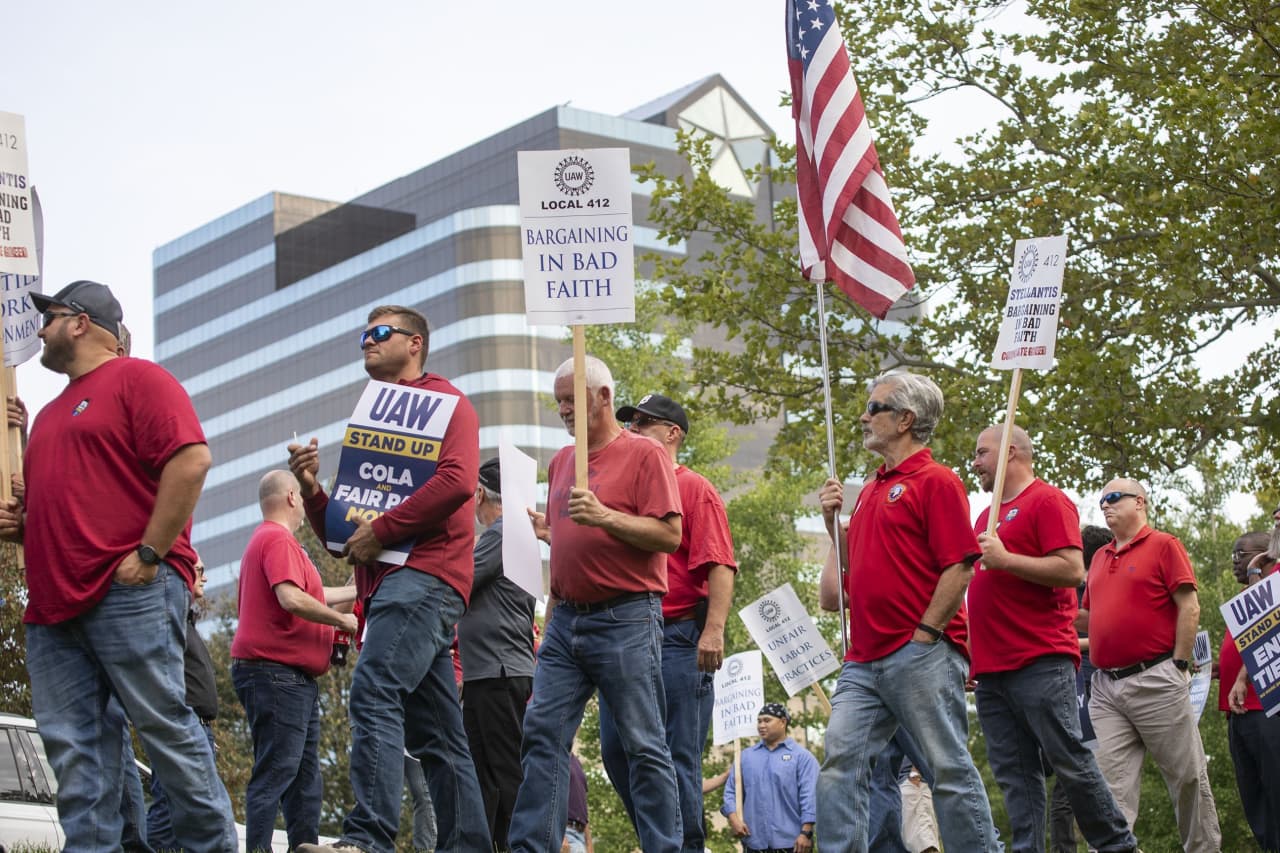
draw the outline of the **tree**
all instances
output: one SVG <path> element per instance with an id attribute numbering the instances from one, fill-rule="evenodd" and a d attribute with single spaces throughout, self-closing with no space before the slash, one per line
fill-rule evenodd
<path id="1" fill-rule="evenodd" d="M 1087 491 L 1112 472 L 1159 480 L 1232 442 L 1253 444 L 1259 470 L 1274 469 L 1277 417 L 1266 403 L 1280 351 L 1272 340 L 1240 354 L 1244 365 L 1234 373 L 1212 378 L 1196 357 L 1249 322 L 1274 323 L 1280 296 L 1276 267 L 1280 172 L 1275 166 L 1280 9 L 1261 0 L 1026 2 L 987 0 L 961 6 L 875 0 L 841 8 L 840 16 L 919 283 L 909 299 L 926 313 L 899 324 L 871 323 L 838 292 L 829 299 L 837 436 L 849 435 L 866 378 L 889 366 L 925 371 L 938 381 L 951 404 L 934 445 L 940 459 L 959 459 L 975 432 L 1002 413 L 1008 377 L 988 368 L 1014 238 L 1066 232 L 1070 251 L 1055 371 L 1026 375 L 1019 417 L 1038 431 L 1038 469 L 1058 484 Z M 706 146 L 686 137 L 692 174 L 672 178 L 641 170 L 654 185 L 652 217 L 664 237 L 698 247 L 691 259 L 655 259 L 664 313 L 719 331 L 728 342 L 693 347 L 691 382 L 719 412 L 742 424 L 785 408 L 789 418 L 775 445 L 771 465 L 780 470 L 811 470 L 822 454 L 814 290 L 796 274 L 794 200 L 782 192 L 771 223 L 757 222 L 750 202 L 736 201 L 710 180 Z M 913 148 L 930 131 L 930 116 L 947 107 L 981 115 L 986 124 L 941 154 Z M 779 144 L 776 165 L 760 178 L 785 183 L 792 177 L 794 150 Z M 860 451 L 839 448 L 841 470 L 851 470 Z"/>
<path id="2" fill-rule="evenodd" d="M 25 634 L 22 621 L 25 610 L 26 596 L 25 573 L 17 558 L 17 546 L 6 543 L 0 546 L 0 695 L 4 696 L 3 711 L 29 717 L 32 713 L 30 683 L 25 664 Z"/>

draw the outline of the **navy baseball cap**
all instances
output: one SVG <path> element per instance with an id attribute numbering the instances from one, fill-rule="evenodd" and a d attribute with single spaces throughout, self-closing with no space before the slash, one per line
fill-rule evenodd
<path id="1" fill-rule="evenodd" d="M 87 314 L 93 323 L 105 329 L 118 339 L 121 333 L 120 326 L 123 318 L 121 306 L 106 285 L 86 280 L 81 280 L 69 284 L 52 297 L 32 292 L 31 298 L 37 310 L 42 314 L 54 306 L 69 308 L 77 313 Z"/>
<path id="2" fill-rule="evenodd" d="M 501 485 L 500 462 L 497 456 L 486 461 L 480 466 L 478 478 L 479 484 L 490 491 L 501 495 Z"/>
<path id="3" fill-rule="evenodd" d="M 669 421 L 680 427 L 685 434 L 689 434 L 689 421 L 683 408 L 676 402 L 665 396 L 653 393 L 645 395 L 635 406 L 626 406 L 619 408 L 616 412 L 616 419 L 622 422 L 631 422 L 638 412 L 657 419 Z"/>

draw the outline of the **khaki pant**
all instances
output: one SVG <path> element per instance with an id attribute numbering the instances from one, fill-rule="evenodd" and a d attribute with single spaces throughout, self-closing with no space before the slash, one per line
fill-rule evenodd
<path id="1" fill-rule="evenodd" d="M 1142 765 L 1145 753 L 1149 751 L 1169 788 L 1184 850 L 1188 853 L 1218 853 L 1222 845 L 1217 813 L 1208 778 L 1206 761 L 1195 715 L 1189 701 L 1190 674 L 1179 670 L 1169 659 L 1145 671 L 1117 681 L 1100 671 L 1093 674 L 1089 713 L 1099 742 L 1096 753 L 1099 766 L 1132 830 L 1138 812 Z"/>
<path id="2" fill-rule="evenodd" d="M 939 850 L 940 843 L 931 790 L 922 780 L 914 781 L 905 778 L 900 784 L 902 803 L 902 840 L 909 853 L 921 853 L 928 850 Z"/>

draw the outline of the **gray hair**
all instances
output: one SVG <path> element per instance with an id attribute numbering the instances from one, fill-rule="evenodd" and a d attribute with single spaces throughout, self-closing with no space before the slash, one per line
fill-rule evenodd
<path id="1" fill-rule="evenodd" d="M 501 506 L 502 501 L 501 494 L 479 483 L 478 488 L 482 493 L 486 501 Z"/>
<path id="2" fill-rule="evenodd" d="M 883 383 L 892 388 L 885 402 L 900 411 L 910 411 L 916 416 L 911 429 L 911 436 L 921 444 L 927 444 L 939 422 L 943 411 L 943 396 L 939 387 L 930 378 L 904 371 L 892 371 L 878 375 L 868 383 L 868 393 Z"/>
<path id="3" fill-rule="evenodd" d="M 609 388 L 611 399 L 614 394 L 615 384 L 609 367 L 599 358 L 588 355 L 584 359 L 586 386 L 589 390 L 603 388 Z M 572 376 L 574 372 L 574 358 L 569 358 L 559 366 L 555 374 L 554 380 L 559 380 L 566 376 Z"/>

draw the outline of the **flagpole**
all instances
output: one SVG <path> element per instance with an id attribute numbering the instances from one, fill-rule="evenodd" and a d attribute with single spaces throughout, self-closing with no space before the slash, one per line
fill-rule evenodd
<path id="1" fill-rule="evenodd" d="M 838 479 L 836 465 L 832 400 L 827 342 L 824 282 L 816 282 L 819 333 L 829 471 L 830 478 Z M 836 509 L 833 521 L 833 542 L 839 581 L 839 605 L 838 609 L 843 657 L 849 650 L 848 631 L 846 623 L 845 574 L 841 536 L 840 511 Z"/>

